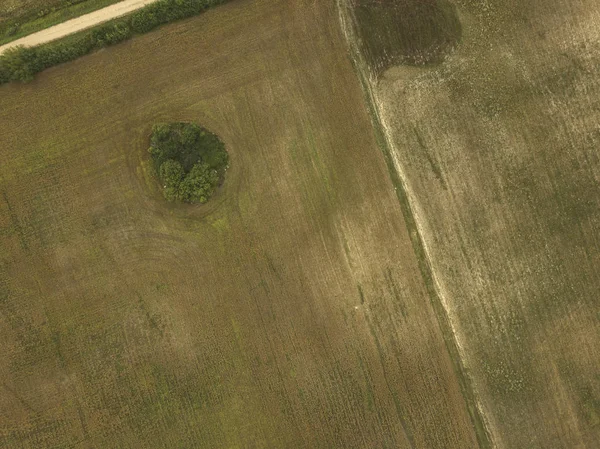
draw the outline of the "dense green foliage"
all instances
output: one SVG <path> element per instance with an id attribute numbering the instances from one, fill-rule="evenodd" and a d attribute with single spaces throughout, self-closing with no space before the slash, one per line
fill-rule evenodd
<path id="1" fill-rule="evenodd" d="M 121 42 L 136 34 L 145 33 L 163 24 L 199 14 L 211 7 L 225 2 L 228 0 L 160 0 L 141 9 L 124 18 L 115 20 L 89 31 L 82 32 L 75 37 L 31 48 L 19 47 L 5 52 L 0 58 L 0 84 L 15 81 L 27 82 L 33 79 L 34 75 L 49 67 L 73 60 L 98 49 Z"/>
<path id="2" fill-rule="evenodd" d="M 169 201 L 180 201 L 188 203 L 205 203 L 212 195 L 215 189 L 223 179 L 228 162 L 228 155 L 221 140 L 214 134 L 195 124 L 186 123 L 156 124 L 153 129 L 149 151 L 157 174 L 162 183 L 164 196 Z"/>

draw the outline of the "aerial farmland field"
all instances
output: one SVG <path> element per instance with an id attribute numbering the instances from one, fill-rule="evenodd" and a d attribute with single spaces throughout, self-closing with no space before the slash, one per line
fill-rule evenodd
<path id="1" fill-rule="evenodd" d="M 361 0 L 342 2 L 346 26 L 357 52 L 367 56 L 355 58 L 369 97 L 387 141 L 386 148 L 419 230 L 420 242 L 430 264 L 437 291 L 442 300 L 493 445 L 499 448 L 596 448 L 600 439 L 600 127 L 600 3 L 593 1 L 456 1 L 451 10 L 445 1 L 372 2 Z M 394 45 L 391 15 L 417 11 L 426 3 L 430 9 L 410 36 L 422 47 Z M 374 34 L 368 24 L 376 21 L 384 25 Z M 413 64 L 415 53 L 424 57 L 421 64 Z M 432 27 L 432 16 L 441 23 Z"/>
<path id="2" fill-rule="evenodd" d="M 11 84 L 0 87 L 0 218 L 0 333 L 1 356 L 0 445 L 4 447 L 266 447 L 271 448 L 478 447 L 471 409 L 434 310 L 341 31 L 335 2 L 235 1 L 194 18 L 44 72 L 29 84 Z M 231 160 L 225 183 L 207 205 L 169 205 L 158 193 L 150 175 L 147 150 L 153 124 L 168 121 L 198 121 L 223 139 Z"/>
<path id="3" fill-rule="evenodd" d="M 488 0 L 232 0 L 188 19 L 140 31 L 127 20 L 72 36 L 45 53 L 24 52 L 0 61 L 25 82 L 0 85 L 0 448 L 70 448 L 545 449 L 598 448 L 600 429 L 600 8 L 593 0 Z M 81 42 L 95 35 L 87 55 L 36 74 L 27 64 Z M 15 15 L 40 5 L 24 1 L 0 5 Z"/>

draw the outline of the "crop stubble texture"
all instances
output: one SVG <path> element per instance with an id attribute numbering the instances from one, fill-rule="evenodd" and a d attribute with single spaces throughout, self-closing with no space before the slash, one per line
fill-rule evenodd
<path id="1" fill-rule="evenodd" d="M 600 7 L 593 1 L 520 2 L 506 1 L 475 2 L 456 0 L 462 25 L 462 43 L 441 65 L 425 68 L 395 66 L 372 84 L 377 106 L 393 145 L 398 171 L 402 174 L 440 292 L 446 306 L 464 362 L 473 383 L 495 446 L 502 448 L 593 448 L 600 442 L 600 325 L 599 304 L 600 278 L 600 191 L 599 128 Z"/>
<path id="2" fill-rule="evenodd" d="M 11 85 L 0 88 L 0 123 L 4 131 L 0 136 L 0 350 L 1 358 L 0 443 L 5 447 L 37 447 L 81 444 L 88 447 L 287 447 L 291 448 L 476 447 L 472 426 L 424 286 L 387 170 L 376 144 L 360 90 L 341 36 L 334 2 L 239 1 L 46 72 L 29 85 Z M 202 209 L 166 205 L 145 185 L 143 158 L 153 122 L 197 121 L 222 136 L 232 159 L 225 187 Z"/>

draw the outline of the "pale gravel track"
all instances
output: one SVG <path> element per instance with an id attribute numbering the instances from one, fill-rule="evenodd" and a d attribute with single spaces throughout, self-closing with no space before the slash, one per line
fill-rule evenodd
<path id="1" fill-rule="evenodd" d="M 0 54 L 11 48 L 18 46 L 32 47 L 59 39 L 69 35 L 92 27 L 135 11 L 149 4 L 154 3 L 159 0 L 124 0 L 124 1 L 111 5 L 101 9 L 67 21 L 21 38 L 4 45 L 0 46 Z"/>

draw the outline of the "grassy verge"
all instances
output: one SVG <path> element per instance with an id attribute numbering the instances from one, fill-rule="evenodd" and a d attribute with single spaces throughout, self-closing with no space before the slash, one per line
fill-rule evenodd
<path id="1" fill-rule="evenodd" d="M 422 239 L 405 184 L 395 165 L 390 145 L 377 106 L 371 87 L 370 77 L 377 76 L 377 67 L 370 66 L 367 61 L 368 57 L 361 51 L 356 34 L 360 18 L 353 15 L 352 6 L 346 4 L 344 0 L 338 0 L 343 29 L 346 35 L 351 54 L 351 58 L 362 87 L 375 132 L 377 142 L 383 154 L 409 233 L 413 250 L 418 262 L 419 270 L 424 281 L 431 304 L 434 310 L 457 378 L 481 449 L 488 449 L 492 447 L 491 437 L 486 427 L 484 417 L 477 406 L 477 402 L 470 378 L 463 363 L 450 321 L 435 284 L 434 274 Z"/>
<path id="2" fill-rule="evenodd" d="M 127 16 L 108 22 L 97 27 L 78 33 L 69 39 L 65 39 L 34 47 L 18 47 L 14 49 L 10 49 L 0 57 L 0 84 L 16 81 L 28 82 L 32 80 L 34 75 L 50 67 L 73 60 L 101 48 L 116 44 L 130 38 L 135 35 L 146 33 L 164 24 L 199 14 L 212 7 L 226 2 L 228 0 L 162 0 L 145 7 Z"/>
<path id="3" fill-rule="evenodd" d="M 8 43 L 28 35 L 74 18 L 94 11 L 118 2 L 122 0 L 71 0 L 62 2 L 57 5 L 50 7 L 43 7 L 30 11 L 10 20 L 0 23 L 0 45 Z"/>

